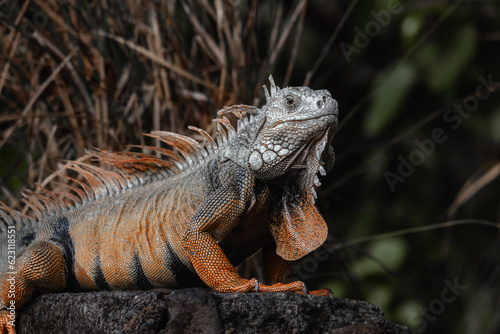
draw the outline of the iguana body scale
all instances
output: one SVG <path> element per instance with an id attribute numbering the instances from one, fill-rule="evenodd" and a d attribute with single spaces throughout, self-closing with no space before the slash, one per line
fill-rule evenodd
<path id="1" fill-rule="evenodd" d="M 337 103 L 326 90 L 315 91 L 306 87 L 277 88 L 271 78 L 271 92 L 266 91 L 267 103 L 261 108 L 240 105 L 223 108 L 222 113 L 232 113 L 239 118 L 236 131 L 226 118 L 218 119 L 218 130 L 213 139 L 203 130 L 191 127 L 205 139 L 203 145 L 188 137 L 166 132 L 155 132 L 149 135 L 172 146 L 178 153 L 159 147 L 148 147 L 169 159 L 142 153 L 113 153 L 96 150 L 91 151 L 96 159 L 113 166 L 108 170 L 85 163 L 69 162 L 66 167 L 83 175 L 86 182 L 74 180 L 81 185 L 60 196 L 43 188 L 37 193 L 31 192 L 24 199 L 38 219 L 30 218 L 0 204 L 1 237 L 5 237 L 7 228 L 16 224 L 18 253 L 15 263 L 5 264 L 0 276 L 0 333 L 15 333 L 10 304 L 19 309 L 38 292 L 55 291 L 123 290 L 161 288 L 176 288 L 205 285 L 219 292 L 306 292 L 304 282 L 281 283 L 294 261 L 320 246 L 326 238 L 327 226 L 314 205 L 314 187 L 320 185 L 316 173 L 323 174 L 331 168 L 334 158 L 330 143 L 336 127 L 338 114 Z M 236 273 L 235 266 L 262 248 L 267 286 L 254 279 L 244 279 Z M 327 290 L 318 290 L 317 294 L 328 294 Z"/>

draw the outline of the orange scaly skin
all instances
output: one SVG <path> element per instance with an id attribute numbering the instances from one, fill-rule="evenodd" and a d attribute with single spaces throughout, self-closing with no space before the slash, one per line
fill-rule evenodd
<path id="1" fill-rule="evenodd" d="M 332 166 L 334 157 L 330 144 L 337 122 L 337 104 L 327 91 L 314 91 L 306 87 L 278 89 L 271 78 L 271 95 L 266 91 L 267 103 L 261 108 L 238 106 L 223 109 L 222 113 L 231 112 L 240 118 L 236 132 L 225 117 L 217 120 L 221 125 L 214 140 L 204 130 L 192 128 L 207 139 L 204 146 L 190 138 L 167 132 L 156 132 L 150 135 L 176 148 L 180 156 L 162 148 L 150 148 L 171 158 L 167 161 L 142 153 L 111 153 L 97 150 L 91 151 L 96 158 L 113 166 L 112 172 L 89 164 L 72 162 L 66 166 L 84 175 L 87 183 L 80 182 L 81 188 L 73 189 L 75 194 L 62 194 L 71 200 L 70 204 L 42 187 L 40 194 L 29 193 L 25 201 L 39 218 L 35 220 L 6 207 L 0 202 L 0 236 L 6 238 L 6 227 L 16 225 L 16 245 L 19 252 L 14 262 L 7 262 L 6 250 L 2 249 L 2 259 L 5 264 L 0 276 L 0 333 L 15 333 L 9 305 L 14 304 L 18 310 L 37 293 L 51 291 L 123 290 L 161 288 L 178 288 L 204 285 L 220 292 L 287 292 L 308 293 L 303 282 L 282 283 L 293 262 L 322 245 L 327 235 L 326 224 L 314 205 L 314 185 L 319 185 L 316 172 L 323 174 Z M 244 279 L 236 273 L 235 266 L 262 247 L 264 258 L 264 272 L 268 285 L 261 284 L 255 279 Z M 310 293 L 328 295 L 330 290 L 318 290 Z"/>

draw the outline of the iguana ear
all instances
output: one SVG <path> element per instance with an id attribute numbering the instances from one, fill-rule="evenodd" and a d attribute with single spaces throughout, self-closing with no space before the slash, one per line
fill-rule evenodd
<path id="1" fill-rule="evenodd" d="M 289 261 L 293 261 L 301 258 L 314 250 L 324 243 L 327 237 L 328 229 L 324 220 L 317 210 L 311 199 L 311 195 L 309 193 L 305 198 L 295 201 L 287 200 L 283 200 L 281 208 L 274 211 L 272 222 L 270 225 L 270 229 L 276 244 L 276 253 L 284 259 Z"/>

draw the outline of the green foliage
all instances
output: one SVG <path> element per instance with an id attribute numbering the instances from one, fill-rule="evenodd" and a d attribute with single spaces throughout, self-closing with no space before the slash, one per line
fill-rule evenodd
<path id="1" fill-rule="evenodd" d="M 5 180 L 5 187 L 9 189 L 18 189 L 24 184 L 27 177 L 28 168 L 27 167 L 27 161 L 23 159 L 19 156 L 23 149 L 21 145 L 7 144 L 0 152 L 0 175 L 4 176 Z"/>
<path id="2" fill-rule="evenodd" d="M 379 259 L 389 268 L 395 271 L 400 269 L 407 255 L 408 247 L 404 239 L 398 238 L 390 238 L 392 239 L 374 241 L 367 249 L 367 253 L 377 259 Z M 386 270 L 369 258 L 362 258 L 352 264 L 351 270 L 360 278 L 366 278 L 386 273 Z"/>
<path id="3" fill-rule="evenodd" d="M 446 93 L 447 90 L 456 89 L 457 81 L 475 55 L 476 49 L 477 33 L 474 25 L 469 22 L 458 27 L 456 31 L 452 31 L 446 41 L 442 43 L 428 43 L 423 46 L 416 56 L 421 67 L 425 74 L 425 80 L 430 90 L 435 93 Z"/>
<path id="4" fill-rule="evenodd" d="M 369 136 L 373 136 L 380 135 L 395 117 L 401 109 L 405 107 L 404 103 L 417 78 L 417 69 L 411 64 L 405 64 L 403 63 L 391 70 L 386 76 L 382 76 L 379 80 L 375 80 L 375 86 L 372 88 L 374 92 L 373 98 L 369 108 L 366 113 L 365 126 L 365 133 Z"/>

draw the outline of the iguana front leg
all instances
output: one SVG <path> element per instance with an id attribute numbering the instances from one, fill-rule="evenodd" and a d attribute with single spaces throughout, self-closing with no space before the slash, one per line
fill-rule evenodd
<path id="1" fill-rule="evenodd" d="M 190 259 L 199 277 L 211 288 L 219 292 L 247 292 L 251 291 L 268 292 L 292 292 L 303 291 L 305 286 L 303 282 L 294 282 L 286 284 L 280 283 L 272 285 L 262 285 L 255 279 L 244 279 L 238 275 L 218 244 L 239 222 L 246 209 L 252 201 L 254 184 L 254 177 L 239 169 L 230 183 L 214 192 L 202 205 L 191 220 L 182 240 L 182 245 L 187 251 Z"/>

